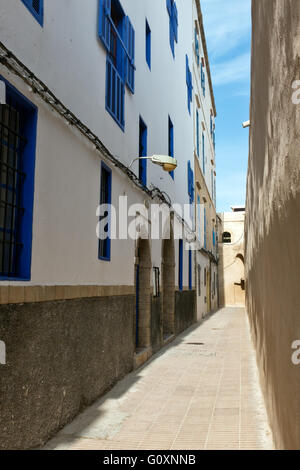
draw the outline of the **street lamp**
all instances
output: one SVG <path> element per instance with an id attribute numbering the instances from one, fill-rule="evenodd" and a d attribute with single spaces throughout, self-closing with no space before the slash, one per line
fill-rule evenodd
<path id="1" fill-rule="evenodd" d="M 130 164 L 128 168 L 131 169 L 132 166 L 135 161 L 142 160 L 151 160 L 152 162 L 153 163 L 162 167 L 164 171 L 169 172 L 174 171 L 177 167 L 177 161 L 176 159 L 169 156 L 159 155 L 152 155 L 154 156 L 141 157 L 135 158 Z"/>

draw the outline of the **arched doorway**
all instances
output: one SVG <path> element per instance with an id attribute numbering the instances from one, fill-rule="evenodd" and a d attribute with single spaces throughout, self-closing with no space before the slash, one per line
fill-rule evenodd
<path id="1" fill-rule="evenodd" d="M 245 304 L 245 274 L 244 257 L 242 254 L 238 254 L 235 261 L 234 266 L 234 275 L 235 279 L 234 288 L 234 297 L 235 305 L 238 306 L 244 306 Z"/>
<path id="2" fill-rule="evenodd" d="M 151 290 L 150 286 L 151 272 L 151 253 L 149 239 L 139 239 L 137 243 L 136 254 L 135 276 L 136 292 L 136 309 L 135 332 L 136 349 L 140 350 L 151 346 Z"/>
<path id="3" fill-rule="evenodd" d="M 163 336 L 164 338 L 175 333 L 175 255 L 174 238 L 172 224 L 170 224 L 170 237 L 163 240 L 162 245 L 162 297 L 163 319 Z"/>

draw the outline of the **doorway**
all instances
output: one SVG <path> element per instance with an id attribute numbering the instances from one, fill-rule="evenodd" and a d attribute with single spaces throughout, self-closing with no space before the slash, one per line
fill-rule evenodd
<path id="1" fill-rule="evenodd" d="M 137 243 L 136 257 L 135 274 L 136 296 L 136 307 L 135 330 L 135 336 L 136 350 L 141 350 L 151 346 L 151 289 L 150 285 L 151 273 L 151 253 L 149 240 L 145 239 L 139 239 Z"/>
<path id="2" fill-rule="evenodd" d="M 163 339 L 175 333 L 175 252 L 173 230 L 171 225 L 170 230 L 170 236 L 168 239 L 164 239 L 162 243 L 162 274 L 163 320 Z"/>

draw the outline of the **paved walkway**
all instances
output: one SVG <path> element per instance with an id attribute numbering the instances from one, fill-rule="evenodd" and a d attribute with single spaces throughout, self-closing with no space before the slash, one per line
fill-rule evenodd
<path id="1" fill-rule="evenodd" d="M 152 359 L 147 365 L 131 374 L 119 383 L 104 397 L 78 417 L 58 434 L 45 448 L 49 449 L 95 449 L 152 449 L 156 450 L 181 449 L 272 449 L 272 442 L 257 376 L 255 355 L 250 339 L 248 323 L 244 310 L 228 308 L 220 311 L 202 323 L 184 333 Z"/>

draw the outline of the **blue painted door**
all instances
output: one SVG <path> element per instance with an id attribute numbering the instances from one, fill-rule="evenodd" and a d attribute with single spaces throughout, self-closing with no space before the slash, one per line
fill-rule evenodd
<path id="1" fill-rule="evenodd" d="M 139 157 L 146 157 L 147 155 L 147 127 L 141 118 L 140 119 L 140 125 L 139 146 Z M 139 178 L 142 184 L 145 186 L 147 185 L 147 160 L 143 159 L 139 159 Z"/>

